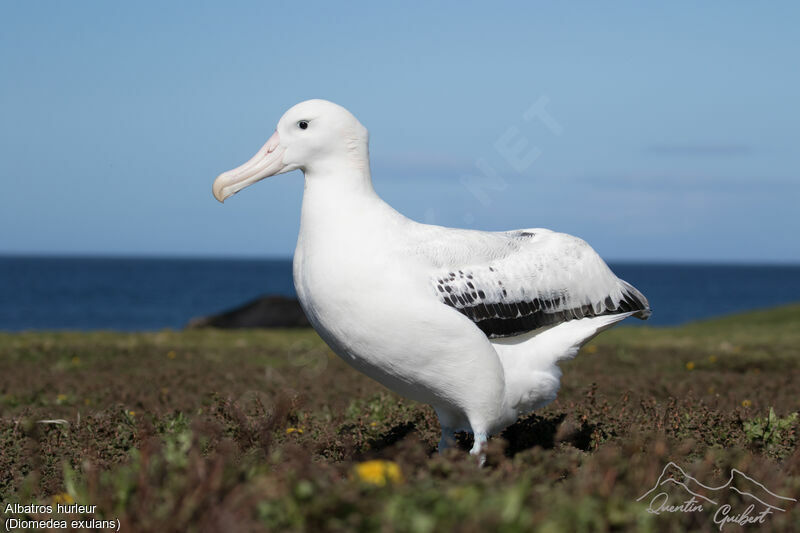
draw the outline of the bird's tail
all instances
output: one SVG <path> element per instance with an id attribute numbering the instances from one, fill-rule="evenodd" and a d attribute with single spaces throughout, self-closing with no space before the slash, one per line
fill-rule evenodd
<path id="1" fill-rule="evenodd" d="M 636 312 L 624 313 L 572 320 L 543 330 L 538 330 L 515 337 L 496 339 L 491 340 L 503 365 L 506 379 L 507 405 L 517 410 L 517 414 L 521 415 L 544 406 L 555 398 L 560 384 L 561 371 L 556 364 L 560 361 L 573 358 L 578 352 L 580 348 L 595 336 Z"/>

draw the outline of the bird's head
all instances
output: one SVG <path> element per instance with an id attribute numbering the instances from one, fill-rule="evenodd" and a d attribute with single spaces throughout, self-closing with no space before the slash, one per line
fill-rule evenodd
<path id="1" fill-rule="evenodd" d="M 260 150 L 248 161 L 242 165 L 219 175 L 213 183 L 213 194 L 220 202 L 248 186 L 267 177 L 299 169 L 307 175 L 333 173 L 342 169 L 368 169 L 368 131 L 346 108 L 325 100 L 314 99 L 302 102 L 292 107 L 281 117 L 273 134 Z"/>

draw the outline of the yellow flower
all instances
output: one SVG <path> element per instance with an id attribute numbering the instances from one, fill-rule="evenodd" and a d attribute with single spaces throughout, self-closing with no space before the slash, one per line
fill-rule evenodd
<path id="1" fill-rule="evenodd" d="M 716 355 L 710 355 L 708 358 L 708 359 L 710 363 L 714 363 L 717 362 L 717 358 L 718 359 Z"/>
<path id="2" fill-rule="evenodd" d="M 289 434 L 296 433 L 301 434 L 303 433 L 303 429 L 301 428 L 297 428 L 291 427 L 286 429 L 286 433 Z"/>
<path id="3" fill-rule="evenodd" d="M 593 354 L 597 352 L 598 350 L 597 346 L 595 345 L 590 345 L 585 348 L 585 352 L 589 354 Z"/>
<path id="4" fill-rule="evenodd" d="M 379 486 L 384 486 L 387 482 L 396 483 L 403 483 L 403 477 L 398 465 L 392 461 L 378 460 L 372 460 L 356 464 L 355 469 L 356 477 L 363 482 Z"/>
<path id="5" fill-rule="evenodd" d="M 80 364 L 80 359 L 78 356 L 74 356 L 71 360 L 71 363 L 76 366 Z"/>
<path id="6" fill-rule="evenodd" d="M 377 426 L 377 422 L 373 421 L 370 423 L 370 427 L 375 427 Z"/>
<path id="7" fill-rule="evenodd" d="M 136 412 L 134 410 L 130 410 L 128 413 L 131 417 L 135 417 L 136 416 Z"/>
<path id="8" fill-rule="evenodd" d="M 66 394 L 58 394 L 56 399 L 58 404 L 60 404 L 64 403 L 67 399 L 68 398 Z"/>
<path id="9" fill-rule="evenodd" d="M 177 355 L 175 351 L 174 350 L 170 350 L 167 354 L 167 357 L 170 359 L 175 359 Z"/>
<path id="10" fill-rule="evenodd" d="M 692 361 L 690 361 L 686 363 L 686 369 L 691 371 L 692 370 L 695 368 L 695 363 Z"/>
<path id="11" fill-rule="evenodd" d="M 748 399 L 746 399 L 742 401 L 741 405 L 746 408 L 750 407 L 752 404 L 752 402 Z"/>
<path id="12" fill-rule="evenodd" d="M 52 499 L 54 504 L 71 504 L 75 503 L 71 495 L 67 493 L 61 493 L 54 495 Z"/>

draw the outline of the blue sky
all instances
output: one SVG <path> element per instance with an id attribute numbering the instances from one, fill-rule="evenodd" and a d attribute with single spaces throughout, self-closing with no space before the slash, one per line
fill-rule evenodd
<path id="1" fill-rule="evenodd" d="M 220 206 L 210 195 L 214 176 L 247 160 L 269 136 L 286 108 L 307 98 L 327 98 L 348 107 L 370 131 L 373 177 L 377 191 L 406 216 L 433 223 L 491 230 L 544 227 L 580 235 L 609 260 L 800 262 L 800 152 L 798 141 L 800 78 L 797 4 L 728 2 L 614 3 L 524 3 L 499 7 L 482 2 L 390 7 L 377 2 L 359 4 L 235 2 L 4 2 L 0 2 L 0 169 L 0 253 L 73 253 L 138 255 L 287 256 L 294 250 L 302 192 L 302 175 L 297 172 L 263 181 Z"/>

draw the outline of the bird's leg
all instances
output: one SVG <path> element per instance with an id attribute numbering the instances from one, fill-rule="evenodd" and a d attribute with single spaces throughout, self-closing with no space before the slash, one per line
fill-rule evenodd
<path id="1" fill-rule="evenodd" d="M 441 438 L 438 445 L 438 453 L 443 454 L 445 450 L 455 445 L 455 432 L 452 428 L 442 425 L 441 430 Z"/>
<path id="2" fill-rule="evenodd" d="M 472 455 L 478 456 L 478 461 L 480 467 L 484 466 L 486 460 L 486 456 L 483 450 L 484 446 L 487 441 L 487 434 L 483 432 L 476 432 L 474 435 L 474 444 L 470 452 L 471 456 Z"/>
<path id="3" fill-rule="evenodd" d="M 450 409 L 440 406 L 434 406 L 434 409 L 438 417 L 441 429 L 441 439 L 438 446 L 438 450 L 440 454 L 455 444 L 455 440 L 454 436 L 455 430 L 461 423 L 459 416 Z"/>

